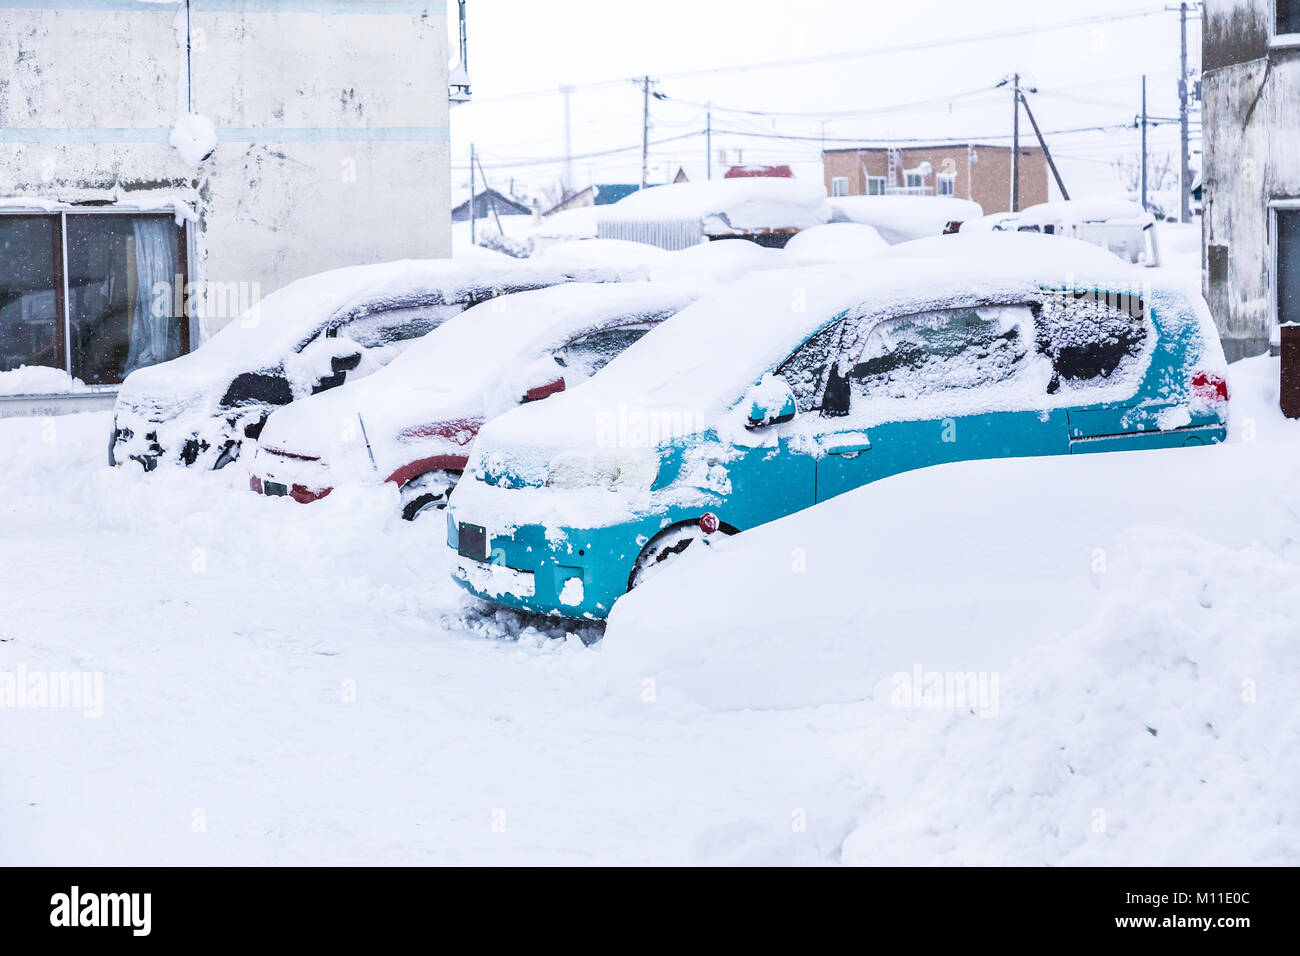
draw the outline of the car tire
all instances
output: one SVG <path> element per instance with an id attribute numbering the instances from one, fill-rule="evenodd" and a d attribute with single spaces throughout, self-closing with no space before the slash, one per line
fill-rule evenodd
<path id="1" fill-rule="evenodd" d="M 719 535 L 728 536 L 737 532 L 731 526 L 723 524 L 712 535 L 706 535 L 697 520 L 677 524 L 662 530 L 651 539 L 642 550 L 635 563 L 628 582 L 628 592 L 656 573 L 696 542 Z"/>
<path id="2" fill-rule="evenodd" d="M 410 480 L 401 488 L 402 516 L 404 520 L 413 521 L 423 512 L 444 509 L 460 477 L 460 472 L 440 470 L 426 473 Z"/>

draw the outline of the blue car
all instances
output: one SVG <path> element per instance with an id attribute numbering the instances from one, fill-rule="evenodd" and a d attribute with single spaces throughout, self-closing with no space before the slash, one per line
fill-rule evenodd
<path id="1" fill-rule="evenodd" d="M 485 426 L 448 509 L 448 543 L 456 553 L 455 579 L 473 594 L 514 608 L 571 618 L 603 619 L 617 599 L 687 549 L 765 523 L 889 475 L 950 461 L 1203 445 L 1224 441 L 1228 419 L 1227 364 L 1201 294 L 1074 239 L 996 233 L 918 240 L 861 262 L 766 273 L 721 288 L 657 327 L 586 383 L 547 402 L 513 410 Z M 857 527 L 865 546 L 889 546 Z"/>

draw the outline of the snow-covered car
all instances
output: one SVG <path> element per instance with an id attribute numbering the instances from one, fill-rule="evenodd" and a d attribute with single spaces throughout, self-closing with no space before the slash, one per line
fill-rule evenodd
<path id="1" fill-rule="evenodd" d="M 484 426 L 448 511 L 448 545 L 457 552 L 456 581 L 477 596 L 525 610 L 574 618 L 603 618 L 618 598 L 699 540 L 757 526 L 887 476 L 944 462 L 1208 444 L 1224 440 L 1228 413 L 1226 362 L 1204 299 L 1179 284 L 1163 285 L 1099 248 L 1075 240 L 1011 233 L 921 239 L 856 262 L 752 275 L 711 294 L 654 330 L 589 382 L 544 404 L 512 410 Z M 886 546 L 865 529 L 845 529 L 863 537 L 863 546 Z"/>
<path id="2" fill-rule="evenodd" d="M 534 262 L 476 256 L 468 260 L 414 260 L 341 268 L 300 279 L 265 297 L 189 355 L 130 373 L 118 392 L 109 451 L 110 465 L 136 461 L 149 471 L 166 462 L 217 469 L 238 458 L 244 439 L 256 439 L 272 409 L 369 375 L 388 363 L 412 342 L 472 305 L 505 294 L 578 280 L 605 281 L 646 278 L 648 271 L 642 268 L 548 266 Z"/>
<path id="3" fill-rule="evenodd" d="M 656 281 L 616 284 L 576 283 L 508 295 L 469 309 L 424 337 L 381 371 L 360 381 L 294 403 L 269 415 L 251 462 L 250 488 L 261 495 L 286 495 L 305 503 L 322 498 L 342 483 L 391 482 L 400 488 L 403 516 L 411 520 L 426 509 L 442 507 L 460 475 L 479 427 L 487 420 L 519 404 L 540 400 L 584 381 L 657 324 L 698 299 L 711 287 L 710 283 Z"/>
<path id="4" fill-rule="evenodd" d="M 1091 243 L 1107 250 L 1129 263 L 1155 268 L 1162 264 L 1155 217 L 1136 203 L 1125 201 L 1095 200 L 1073 200 L 1051 202 L 1030 206 L 1014 216 L 1013 222 L 1005 223 L 999 228 L 1069 237 Z"/>
<path id="5" fill-rule="evenodd" d="M 873 226 L 887 243 L 894 244 L 940 235 L 950 230 L 953 223 L 964 223 L 983 217 L 983 208 L 977 202 L 951 197 L 919 196 L 870 195 L 836 197 L 829 200 L 833 223 L 850 222 Z"/>

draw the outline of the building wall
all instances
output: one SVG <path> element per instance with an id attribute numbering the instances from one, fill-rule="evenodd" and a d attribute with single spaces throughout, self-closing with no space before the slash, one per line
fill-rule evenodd
<path id="1" fill-rule="evenodd" d="M 1268 350 L 1274 322 L 1271 290 L 1270 203 L 1300 197 L 1300 49 L 1270 49 L 1272 0 L 1207 0 L 1203 27 L 1204 211 L 1203 227 L 1205 292 L 1230 360 Z"/>
<path id="2" fill-rule="evenodd" d="M 351 263 L 450 255 L 446 3 L 384 0 L 192 0 L 189 6 L 190 68 L 193 110 L 215 122 L 218 141 L 214 154 L 196 167 L 186 163 L 167 140 L 178 115 L 186 109 L 185 3 L 151 3 L 138 0 L 66 0 L 0 4 L 0 61 L 10 65 L 0 77 L 0 197 L 103 201 L 172 192 L 197 210 L 190 278 L 257 286 L 263 294 L 304 275 Z M 230 318 L 214 314 L 204 324 L 209 334 Z"/>
<path id="3" fill-rule="evenodd" d="M 949 172 L 955 175 L 955 197 L 979 202 L 987 215 L 1010 210 L 1011 148 L 1002 146 L 955 145 L 902 149 L 899 170 L 916 168 L 923 162 L 930 162 L 936 174 Z M 888 149 L 834 150 L 824 153 L 824 175 L 828 196 L 831 192 L 832 178 L 848 177 L 850 195 L 864 195 L 867 191 L 867 176 L 888 176 Z M 1048 200 L 1048 174 L 1045 160 L 1040 147 L 1021 147 L 1020 204 L 1022 208 Z M 936 180 L 934 174 L 925 181 L 932 195 Z M 890 185 L 902 185 L 901 172 L 899 181 Z"/>

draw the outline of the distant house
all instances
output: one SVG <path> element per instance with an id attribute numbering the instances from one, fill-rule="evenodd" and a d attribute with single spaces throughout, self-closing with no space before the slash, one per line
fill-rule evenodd
<path id="1" fill-rule="evenodd" d="M 543 212 L 543 216 L 583 207 L 610 205 L 639 190 L 639 184 L 594 184 L 569 195 L 551 208 Z"/>
<path id="2" fill-rule="evenodd" d="M 723 178 L 763 177 L 784 178 L 794 178 L 794 173 L 789 165 L 738 165 L 729 167 Z"/>
<path id="3" fill-rule="evenodd" d="M 473 199 L 473 214 L 475 219 L 483 219 L 491 216 L 495 210 L 496 215 L 532 215 L 532 209 L 525 204 L 492 188 L 475 192 Z M 467 190 L 457 197 L 460 203 L 452 208 L 451 218 L 453 222 L 462 222 L 471 219 L 471 201 Z"/>
<path id="4" fill-rule="evenodd" d="M 834 149 L 823 151 L 825 185 L 829 196 L 883 195 L 935 196 L 974 200 L 989 214 L 1010 210 L 1012 150 L 1007 146 L 964 144 L 960 145 L 922 145 L 894 148 L 879 147 Z M 1047 165 L 1041 148 L 1022 146 L 1020 150 L 1019 179 L 1019 208 L 1049 201 Z"/>

